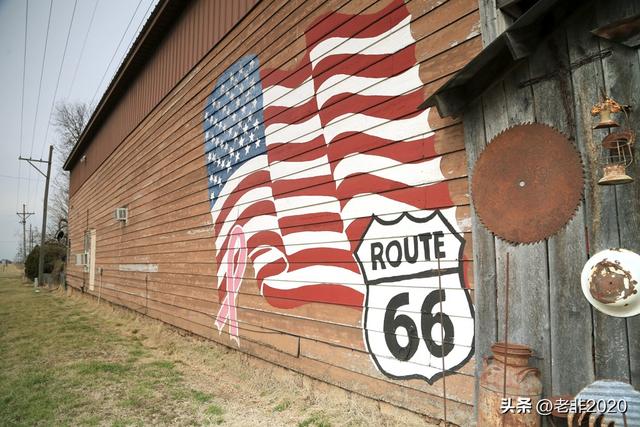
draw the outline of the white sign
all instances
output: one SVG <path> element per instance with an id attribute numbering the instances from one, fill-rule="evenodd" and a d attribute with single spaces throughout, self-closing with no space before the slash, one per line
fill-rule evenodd
<path id="1" fill-rule="evenodd" d="M 455 217 L 448 220 L 440 210 L 421 213 L 426 217 L 419 217 L 406 213 L 391 221 L 386 221 L 374 216 L 356 252 L 356 257 L 365 279 L 367 291 L 363 321 L 365 340 L 369 353 L 379 370 L 387 376 L 396 379 L 420 378 L 432 383 L 443 375 L 443 370 L 448 373 L 457 370 L 472 357 L 474 349 L 474 311 L 468 291 L 465 287 L 461 260 L 465 241 L 459 231 L 454 227 Z"/>

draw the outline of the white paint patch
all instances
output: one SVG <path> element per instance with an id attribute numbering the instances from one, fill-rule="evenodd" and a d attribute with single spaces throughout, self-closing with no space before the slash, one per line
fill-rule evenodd
<path id="1" fill-rule="evenodd" d="M 468 40 L 479 35 L 480 35 L 480 24 L 479 22 L 475 24 L 474 25 L 470 32 L 467 36 L 465 40 Z"/>
<path id="2" fill-rule="evenodd" d="M 150 264 L 146 263 L 144 264 L 120 264 L 118 269 L 120 271 L 139 272 L 158 272 L 158 264 Z"/>

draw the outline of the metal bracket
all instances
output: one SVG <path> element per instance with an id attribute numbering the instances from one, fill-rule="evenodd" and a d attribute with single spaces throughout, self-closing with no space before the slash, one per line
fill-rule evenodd
<path id="1" fill-rule="evenodd" d="M 31 162 L 47 163 L 48 165 L 48 161 L 47 161 L 40 159 L 24 158 L 20 156 L 19 155 L 18 159 L 27 161 L 30 165 L 36 169 L 42 176 L 46 178 L 47 174 L 43 172 L 40 168 L 33 163 Z"/>
<path id="2" fill-rule="evenodd" d="M 518 84 L 519 89 L 529 86 L 558 77 L 562 74 L 567 74 L 583 66 L 598 60 L 603 59 L 609 56 L 614 52 L 610 49 L 604 49 L 596 53 L 585 57 L 573 62 L 567 67 L 562 67 L 552 72 L 523 81 Z"/>

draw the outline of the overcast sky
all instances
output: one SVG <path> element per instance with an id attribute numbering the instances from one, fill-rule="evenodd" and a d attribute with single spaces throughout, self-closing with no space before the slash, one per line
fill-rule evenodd
<path id="1" fill-rule="evenodd" d="M 0 148 L 0 258 L 14 259 L 18 249 L 18 241 L 22 239 L 22 227 L 16 212 L 21 211 L 23 202 L 30 212 L 36 213 L 26 221 L 39 229 L 42 221 L 44 178 L 27 163 L 18 159 L 18 155 L 46 160 L 49 145 L 54 144 L 57 137 L 53 126 L 49 126 L 53 104 L 61 101 L 97 103 L 134 39 L 158 0 L 0 0 L 0 127 L 3 131 Z M 58 226 L 48 223 L 48 228 Z"/>

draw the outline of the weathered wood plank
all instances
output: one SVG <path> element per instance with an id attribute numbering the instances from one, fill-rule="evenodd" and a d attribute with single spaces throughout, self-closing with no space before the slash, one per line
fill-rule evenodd
<path id="1" fill-rule="evenodd" d="M 498 304 L 500 313 L 505 313 L 506 277 L 506 254 L 509 253 L 509 318 L 508 335 L 510 342 L 520 343 L 531 347 L 534 353 L 531 364 L 540 369 L 544 395 L 549 395 L 551 391 L 551 348 L 550 341 L 547 245 L 546 241 L 528 245 L 513 245 L 496 238 L 496 263 L 498 290 Z M 523 63 L 504 79 L 504 91 L 506 110 L 506 117 L 500 120 L 502 124 L 505 119 L 509 127 L 523 123 L 536 121 L 533 94 L 530 87 L 519 88 L 519 82 L 530 77 L 528 65 Z M 498 316 L 499 341 L 503 339 L 504 328 L 504 316 Z"/>
<path id="2" fill-rule="evenodd" d="M 300 343 L 300 355 L 312 359 L 324 362 L 330 360 L 335 364 L 351 371 L 359 373 L 407 387 L 413 388 L 419 390 L 438 396 L 442 396 L 442 387 L 440 382 L 430 385 L 419 379 L 397 381 L 384 376 L 372 367 L 368 360 L 370 356 L 365 352 L 335 347 L 318 341 L 301 338 Z M 474 382 L 473 370 L 471 375 L 462 375 L 458 374 L 447 377 L 447 398 L 462 403 L 473 405 L 473 396 L 468 392 Z"/>
<path id="3" fill-rule="evenodd" d="M 587 257 L 586 250 L 584 209 L 581 202 L 580 207 L 566 226 L 548 240 L 549 286 L 551 345 L 551 394 L 556 395 L 570 394 L 574 395 L 593 380 L 593 362 L 590 350 L 592 346 L 592 328 L 590 306 L 581 293 L 580 276 L 583 264 Z M 575 143 L 575 114 L 569 73 L 560 71 L 554 78 L 541 81 L 533 86 L 536 121 L 550 125 L 562 132 Z M 532 78 L 568 68 L 569 62 L 566 47 L 566 36 L 563 31 L 559 31 L 543 44 L 530 59 L 530 71 Z"/>
<path id="4" fill-rule="evenodd" d="M 483 360 L 491 354 L 490 347 L 497 339 L 497 324 L 495 304 L 496 296 L 495 252 L 494 237 L 480 223 L 475 213 L 472 212 L 473 253 L 475 254 L 475 259 L 473 272 L 475 284 L 474 288 L 475 292 L 474 304 L 475 308 L 475 362 L 476 380 L 474 390 L 475 402 L 479 392 L 479 379 L 483 365 Z M 469 176 L 469 187 L 471 187 L 471 177 L 474 166 L 482 150 L 486 145 L 484 115 L 483 111 L 482 100 L 478 99 L 472 103 L 464 114 L 465 145 L 467 156 Z"/>
<path id="5" fill-rule="evenodd" d="M 496 0 L 480 0 L 479 4 L 482 40 L 485 47 L 489 44 L 508 27 L 509 21 L 497 7 Z"/>
<path id="6" fill-rule="evenodd" d="M 640 62 L 636 50 L 614 43 L 603 40 L 600 43 L 602 47 L 611 49 L 614 54 L 602 60 L 606 88 L 609 95 L 620 102 L 634 107 L 629 116 L 629 124 L 636 134 L 640 136 L 640 116 L 637 111 L 640 104 Z M 617 218 L 620 237 L 620 247 L 640 253 L 640 180 L 640 157 L 636 146 L 633 163 L 627 170 L 635 179 L 632 183 L 616 186 L 615 190 L 616 194 Z M 640 321 L 640 316 L 634 316 L 626 319 L 629 360 L 630 380 L 637 388 L 640 384 Z M 632 6 L 627 4 L 628 13 L 631 13 Z M 624 12 L 621 4 L 618 13 Z M 625 4 L 630 2 L 615 2 Z M 640 6 L 635 3 L 635 9 Z M 620 121 L 627 121 L 621 117 Z"/>
<path id="7" fill-rule="evenodd" d="M 584 156 L 586 181 L 585 192 L 585 208 L 590 256 L 601 250 L 619 246 L 615 188 L 597 185 L 601 166 L 600 142 L 605 135 L 600 131 L 591 131 L 592 119 L 590 113 L 591 106 L 601 98 L 600 92 L 604 87 L 604 75 L 601 61 L 594 61 L 572 71 L 577 129 L 576 138 L 577 144 Z M 592 308 L 594 329 L 595 378 L 615 378 L 629 381 L 629 358 L 626 323 L 623 319 L 612 318 Z M 599 40 L 588 32 L 596 26 L 595 11 L 591 8 L 582 8 L 571 17 L 567 23 L 567 41 L 570 62 L 575 62 L 600 51 Z"/>

